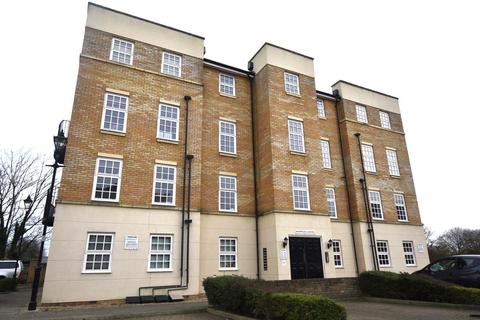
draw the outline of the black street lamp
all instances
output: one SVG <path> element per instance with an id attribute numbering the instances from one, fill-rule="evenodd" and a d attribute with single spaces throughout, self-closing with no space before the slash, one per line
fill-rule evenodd
<path id="1" fill-rule="evenodd" d="M 41 265 L 43 256 L 44 246 L 48 226 L 53 226 L 54 218 L 54 207 L 52 203 L 53 194 L 57 169 L 63 165 L 65 157 L 66 146 L 68 141 L 66 132 L 68 128 L 68 120 L 64 120 L 59 124 L 57 136 L 54 136 L 54 147 L 55 145 L 54 155 L 55 163 L 52 165 L 47 165 L 53 168 L 52 181 L 49 189 L 47 193 L 47 196 L 42 223 L 44 225 L 43 230 L 39 252 L 39 256 L 37 265 L 35 269 L 34 280 L 32 286 L 31 298 L 28 306 L 28 310 L 36 310 L 37 306 L 37 297 L 42 267 Z"/>
<path id="2" fill-rule="evenodd" d="M 17 276 L 18 263 L 20 259 L 22 242 L 23 242 L 24 231 L 24 227 L 21 223 L 20 226 L 16 225 L 16 229 L 19 228 L 23 229 L 18 231 L 16 231 L 20 233 L 20 240 L 18 248 L 17 253 L 15 268 L 13 278 L 16 278 Z M 32 200 L 29 194 L 26 199 L 24 201 L 24 207 L 27 212 L 25 213 L 28 217 L 32 208 L 33 201 Z"/>

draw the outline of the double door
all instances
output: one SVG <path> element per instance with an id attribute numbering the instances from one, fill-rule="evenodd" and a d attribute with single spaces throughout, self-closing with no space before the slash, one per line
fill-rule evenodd
<path id="1" fill-rule="evenodd" d="M 290 259 L 291 275 L 291 279 L 324 278 L 323 269 L 322 256 L 320 238 L 310 237 L 289 237 Z"/>

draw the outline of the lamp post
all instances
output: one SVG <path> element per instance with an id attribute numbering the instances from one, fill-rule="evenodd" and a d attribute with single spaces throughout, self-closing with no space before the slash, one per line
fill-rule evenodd
<path id="1" fill-rule="evenodd" d="M 24 227 L 21 223 L 20 226 L 16 226 L 17 228 L 21 228 L 23 230 L 18 231 L 16 231 L 20 233 L 20 240 L 17 252 L 17 255 L 15 267 L 13 278 L 16 278 L 17 276 L 18 263 L 20 259 L 22 242 L 23 242 L 24 231 Z M 27 212 L 26 213 L 27 217 L 30 213 L 33 202 L 29 194 L 26 199 L 24 201 L 24 206 Z"/>
<path id="2" fill-rule="evenodd" d="M 57 169 L 62 166 L 64 162 L 66 147 L 68 141 L 66 133 L 68 122 L 67 120 L 63 120 L 59 125 L 57 135 L 53 137 L 55 147 L 54 154 L 55 163 L 52 165 L 47 165 L 53 168 L 52 180 L 47 195 L 42 222 L 43 226 L 43 230 L 39 252 L 38 262 L 35 270 L 30 302 L 28 306 L 28 310 L 36 310 L 37 306 L 37 298 L 42 266 L 41 266 L 43 255 L 44 245 L 48 226 L 53 226 L 54 216 L 53 217 L 54 209 L 52 203 L 53 193 Z"/>

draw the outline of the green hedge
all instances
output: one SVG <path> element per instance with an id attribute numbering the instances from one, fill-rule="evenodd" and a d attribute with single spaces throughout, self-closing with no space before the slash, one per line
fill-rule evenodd
<path id="1" fill-rule="evenodd" d="M 345 309 L 331 300 L 327 298 L 317 295 L 311 295 L 296 293 L 265 293 L 261 288 L 262 281 L 249 279 L 237 276 L 220 276 L 218 277 L 211 277 L 204 279 L 203 284 L 209 303 L 215 307 L 238 314 L 265 319 L 286 320 L 307 320 L 312 319 L 327 320 L 341 320 L 346 319 Z"/>
<path id="2" fill-rule="evenodd" d="M 15 291 L 17 287 L 18 281 L 18 279 L 6 278 L 2 278 L 4 279 L 0 279 L 0 292 Z"/>
<path id="3" fill-rule="evenodd" d="M 450 303 L 463 304 L 480 304 L 480 289 L 462 287 L 452 284 L 437 280 L 427 276 L 420 275 L 398 274 L 390 272 L 374 271 L 360 273 L 359 280 L 360 287 L 363 293 L 375 297 L 399 299 Z"/>
<path id="4" fill-rule="evenodd" d="M 261 315 L 267 319 L 290 320 L 317 319 L 316 320 L 346 320 L 346 312 L 344 307 L 327 298 L 317 295 L 313 295 L 297 293 L 269 293 L 264 296 L 257 309 L 257 315 Z"/>

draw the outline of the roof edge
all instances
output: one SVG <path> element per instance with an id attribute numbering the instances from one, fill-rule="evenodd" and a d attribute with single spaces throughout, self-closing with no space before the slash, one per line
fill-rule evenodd
<path id="1" fill-rule="evenodd" d="M 203 59 L 205 63 L 217 66 L 224 69 L 229 69 L 233 71 L 247 75 L 252 75 L 253 73 L 249 71 L 245 70 L 235 67 L 222 63 L 212 60 L 205 58 Z"/>
<path id="2" fill-rule="evenodd" d="M 205 38 L 201 36 L 188 32 L 171 27 L 146 19 L 127 13 L 107 7 L 106 7 L 92 2 L 88 2 L 88 6 L 93 6 L 108 10 L 113 12 L 127 16 L 133 18 L 149 23 L 162 27 L 191 36 L 205 40 Z"/>
<path id="3" fill-rule="evenodd" d="M 371 89 L 358 85 L 351 83 L 347 81 L 341 80 L 339 80 L 333 84 L 332 87 L 338 84 L 339 83 L 344 83 L 358 88 L 366 90 L 372 92 L 389 97 L 394 99 L 399 100 L 399 98 L 391 95 L 387 94 Z"/>

